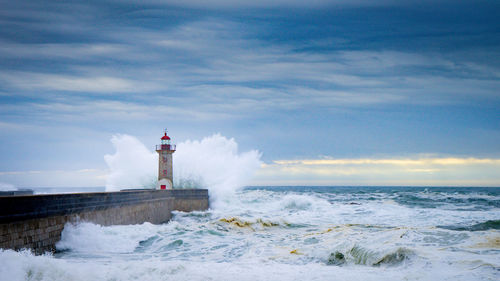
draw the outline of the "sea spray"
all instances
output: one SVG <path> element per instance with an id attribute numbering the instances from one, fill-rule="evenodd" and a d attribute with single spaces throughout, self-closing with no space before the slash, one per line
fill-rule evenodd
<path id="1" fill-rule="evenodd" d="M 256 150 L 240 153 L 238 153 L 238 146 L 236 142 L 233 138 L 229 139 L 219 134 L 215 134 L 200 141 L 194 141 L 188 140 L 177 145 L 177 151 L 174 160 L 174 186 L 185 187 L 200 187 L 209 189 L 212 202 L 219 202 L 224 198 L 228 198 L 233 194 L 235 190 L 244 186 L 247 184 L 261 164 L 260 158 L 261 154 Z"/>
<path id="2" fill-rule="evenodd" d="M 178 144 L 173 160 L 174 188 L 207 188 L 210 192 L 212 206 L 216 202 L 229 198 L 234 191 L 246 185 L 252 177 L 261 164 L 260 158 L 261 154 L 256 150 L 240 153 L 236 142 L 233 138 L 229 139 L 219 134 L 214 134 L 199 141 L 195 140 L 188 140 Z M 116 152 L 112 155 L 105 155 L 105 160 L 110 170 L 106 184 L 106 191 L 112 191 L 130 188 L 154 188 L 156 183 L 158 159 L 158 155 L 150 150 L 135 137 L 127 135 L 114 135 L 111 140 Z"/>
<path id="3" fill-rule="evenodd" d="M 133 136 L 120 134 L 112 136 L 111 141 L 115 149 L 115 154 L 103 156 L 110 171 L 106 179 L 106 191 L 117 191 L 121 189 L 140 188 L 148 187 L 153 188 L 155 187 L 150 185 L 151 179 L 155 178 L 155 173 L 157 173 L 157 162 L 158 156 L 146 148 L 146 146 Z"/>

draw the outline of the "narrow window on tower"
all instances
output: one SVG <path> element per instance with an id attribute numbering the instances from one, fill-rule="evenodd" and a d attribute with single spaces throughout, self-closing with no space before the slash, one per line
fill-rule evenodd
<path id="1" fill-rule="evenodd" d="M 165 175 L 167 174 L 167 170 L 166 169 L 162 171 L 164 176 Z"/>

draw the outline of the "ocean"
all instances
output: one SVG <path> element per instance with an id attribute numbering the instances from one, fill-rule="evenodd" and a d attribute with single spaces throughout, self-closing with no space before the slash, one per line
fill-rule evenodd
<path id="1" fill-rule="evenodd" d="M 500 280 L 500 188 L 463 187 L 247 187 L 240 190 L 217 196 L 208 211 L 185 213 L 176 211 L 171 222 L 159 225 L 145 223 L 140 225 L 102 226 L 83 222 L 75 225 L 67 224 L 55 253 L 36 257 L 27 251 L 0 250 L 0 279 L 5 281 L 28 280 L 236 280 L 494 280 Z M 56 189 L 46 189 L 37 193 L 52 192 Z"/>

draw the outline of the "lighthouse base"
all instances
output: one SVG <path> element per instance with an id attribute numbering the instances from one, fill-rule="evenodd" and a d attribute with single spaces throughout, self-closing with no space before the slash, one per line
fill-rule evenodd
<path id="1" fill-rule="evenodd" d="M 157 185 L 157 189 L 172 189 L 173 187 L 173 185 L 170 179 L 169 179 L 164 178 L 159 180 Z"/>

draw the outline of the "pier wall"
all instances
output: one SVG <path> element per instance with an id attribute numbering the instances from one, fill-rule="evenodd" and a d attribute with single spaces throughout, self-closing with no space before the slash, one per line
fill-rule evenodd
<path id="1" fill-rule="evenodd" d="M 60 239 L 65 224 L 85 221 L 103 225 L 117 225 L 140 224 L 147 222 L 157 224 L 167 222 L 171 218 L 173 210 L 185 211 L 204 210 L 208 209 L 208 191 L 204 189 L 174 189 L 172 190 L 149 190 L 91 193 L 9 196 L 0 197 L 0 248 L 17 250 L 25 248 L 31 249 L 38 254 L 48 251 L 55 251 L 55 245 Z"/>

